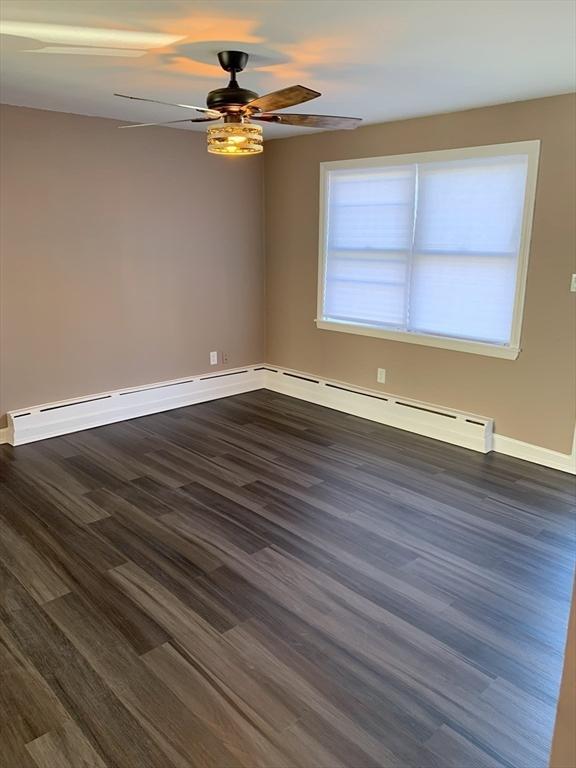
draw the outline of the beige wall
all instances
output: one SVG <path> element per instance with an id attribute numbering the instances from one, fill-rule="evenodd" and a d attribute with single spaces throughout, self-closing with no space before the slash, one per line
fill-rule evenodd
<path id="1" fill-rule="evenodd" d="M 267 142 L 265 155 L 268 361 L 279 365 L 477 413 L 495 419 L 498 433 L 566 453 L 570 451 L 575 421 L 576 350 L 573 342 L 576 319 L 576 295 L 569 292 L 570 273 L 575 271 L 576 228 L 574 218 L 575 193 L 576 99 L 568 95 L 365 127 L 355 131 L 318 134 Z M 516 141 L 541 138 L 540 166 L 524 316 L 521 355 L 514 361 L 315 329 L 317 277 L 319 162 Z M 376 367 L 387 368 L 386 386 L 376 384 Z"/>
<path id="2" fill-rule="evenodd" d="M 261 204 L 262 158 L 232 159 L 207 155 L 204 134 L 164 129 L 118 130 L 116 121 L 6 106 L 1 107 L 1 247 L 2 282 L 0 412 L 61 399 L 184 376 L 208 370 L 210 350 L 229 351 L 229 367 L 262 361 L 264 353 L 263 278 Z"/>
<path id="3" fill-rule="evenodd" d="M 575 768 L 576 764 L 576 589 L 573 595 L 569 624 L 563 674 L 557 710 L 556 721 L 550 761 L 551 768 Z"/>

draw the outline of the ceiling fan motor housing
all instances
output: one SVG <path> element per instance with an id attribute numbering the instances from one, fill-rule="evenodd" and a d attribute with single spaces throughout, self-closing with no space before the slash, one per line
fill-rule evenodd
<path id="1" fill-rule="evenodd" d="M 206 102 L 208 108 L 217 110 L 226 113 L 226 111 L 238 111 L 244 106 L 253 100 L 258 98 L 258 94 L 250 90 L 236 86 L 230 85 L 227 87 L 213 90 L 208 94 Z"/>

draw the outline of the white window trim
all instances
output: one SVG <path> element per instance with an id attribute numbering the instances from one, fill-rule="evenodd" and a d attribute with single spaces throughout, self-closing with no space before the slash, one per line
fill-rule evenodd
<path id="1" fill-rule="evenodd" d="M 320 214 L 317 317 L 315 322 L 318 329 L 368 336 L 476 354 L 515 360 L 520 352 L 521 333 L 537 178 L 540 147 L 540 140 L 526 141 L 416 153 L 320 163 L 320 197 L 319 210 Z M 348 168 L 359 169 L 382 166 L 389 166 L 470 158 L 506 156 L 515 154 L 528 155 L 528 165 L 524 210 L 518 259 L 511 339 L 509 344 L 501 345 L 436 335 L 386 329 L 365 324 L 355 324 L 323 319 L 324 296 L 326 279 L 327 199 L 328 171 Z"/>

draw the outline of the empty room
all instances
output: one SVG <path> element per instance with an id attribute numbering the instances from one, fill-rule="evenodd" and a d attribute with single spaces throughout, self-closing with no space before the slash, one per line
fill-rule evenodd
<path id="1" fill-rule="evenodd" d="M 0 4 L 0 767 L 5 768 L 576 768 L 576 436 L 576 0 L 3 0 Z"/>

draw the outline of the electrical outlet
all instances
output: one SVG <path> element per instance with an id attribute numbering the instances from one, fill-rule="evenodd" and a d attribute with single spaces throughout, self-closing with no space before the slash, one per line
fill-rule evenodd
<path id="1" fill-rule="evenodd" d="M 377 382 L 383 384 L 385 383 L 386 377 L 386 370 L 382 368 L 378 368 L 377 371 Z"/>
<path id="2" fill-rule="evenodd" d="M 576 273 L 574 275 L 573 273 L 571 277 L 570 290 L 572 292 L 576 292 Z"/>
<path id="3" fill-rule="evenodd" d="M 229 353 L 227 352 L 223 352 L 222 355 L 222 362 L 223 364 L 227 364 L 229 361 Z"/>
<path id="4" fill-rule="evenodd" d="M 218 363 L 218 353 L 217 351 L 213 351 L 211 352 L 210 353 L 210 365 L 217 365 Z"/>

